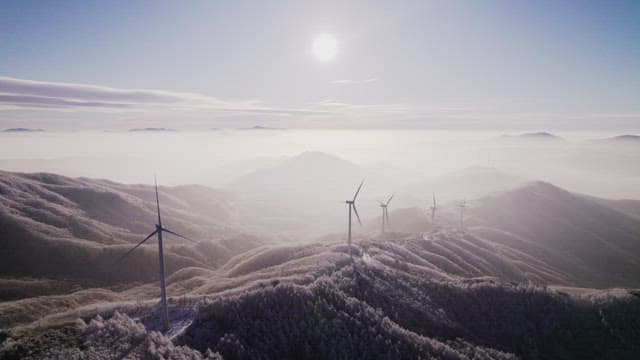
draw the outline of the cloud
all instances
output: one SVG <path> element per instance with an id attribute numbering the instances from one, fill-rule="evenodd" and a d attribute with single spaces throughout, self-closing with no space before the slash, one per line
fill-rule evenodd
<path id="1" fill-rule="evenodd" d="M 403 104 L 354 104 L 342 102 L 331 99 L 327 99 L 322 101 L 312 104 L 313 107 L 325 111 L 336 114 L 355 115 L 371 116 L 372 115 L 386 114 L 390 115 L 394 114 L 396 115 L 412 113 L 413 111 L 410 106 Z"/>
<path id="2" fill-rule="evenodd" d="M 235 112 L 251 114 L 298 115 L 302 114 L 311 115 L 322 114 L 317 110 L 313 110 L 290 108 L 273 108 L 265 106 L 258 100 L 225 100 L 201 94 L 185 92 L 172 92 L 159 90 L 141 89 L 123 89 L 94 85 L 67 83 L 34 81 L 7 77 L 0 77 L 0 109 L 43 109 L 107 111 L 120 110 L 148 111 L 152 112 L 177 110 L 182 111 L 204 111 L 228 113 Z"/>
<path id="3" fill-rule="evenodd" d="M 34 96 L 33 101 L 36 105 L 40 102 L 34 97 L 38 97 L 42 100 L 46 98 L 64 99 L 75 101 L 97 101 L 104 104 L 104 106 L 116 105 L 120 103 L 146 103 L 150 104 L 165 103 L 176 103 L 190 99 L 198 98 L 198 94 L 182 93 L 176 93 L 154 90 L 129 90 L 93 85 L 67 83 L 45 82 L 4 77 L 0 77 L 0 93 L 7 95 L 27 95 Z"/>
<path id="4" fill-rule="evenodd" d="M 234 126 L 239 122 L 256 122 L 280 127 L 331 126 L 361 126 L 399 119 L 407 116 L 418 117 L 414 108 L 404 104 L 355 104 L 347 101 L 330 99 L 302 104 L 298 107 L 273 107 L 254 99 L 226 99 L 190 92 L 177 92 L 149 89 L 124 89 L 97 85 L 38 81 L 4 77 L 0 77 L 0 114 L 4 114 L 0 122 L 11 125 L 44 127 L 48 128 L 60 126 L 70 128 L 89 128 L 98 126 L 169 127 L 192 126 L 210 126 L 214 120 L 217 126 Z M 363 80 L 345 80 L 345 84 L 368 83 L 378 80 L 371 78 Z M 105 121 L 115 121 L 110 124 L 97 125 Z M 180 126 L 175 123 L 176 119 L 180 119 Z"/>
<path id="5" fill-rule="evenodd" d="M 19 108 L 23 106 L 30 107 L 48 108 L 65 107 L 107 107 L 122 108 L 129 107 L 131 104 L 110 103 L 95 101 L 91 101 L 73 100 L 61 98 L 26 95 L 16 95 L 0 94 L 0 104 L 8 105 Z"/>
<path id="6" fill-rule="evenodd" d="M 360 80 L 344 79 L 338 80 L 334 80 L 330 81 L 331 84 L 338 85 L 350 85 L 365 84 L 372 83 L 378 81 L 378 78 L 368 78 L 366 79 Z"/>

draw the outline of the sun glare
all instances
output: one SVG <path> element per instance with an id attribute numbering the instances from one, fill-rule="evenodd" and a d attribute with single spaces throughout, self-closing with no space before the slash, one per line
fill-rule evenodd
<path id="1" fill-rule="evenodd" d="M 329 61 L 333 59 L 336 55 L 338 51 L 338 44 L 337 40 L 333 35 L 329 34 L 321 34 L 316 37 L 313 43 L 312 50 L 313 53 L 316 58 L 321 61 Z"/>

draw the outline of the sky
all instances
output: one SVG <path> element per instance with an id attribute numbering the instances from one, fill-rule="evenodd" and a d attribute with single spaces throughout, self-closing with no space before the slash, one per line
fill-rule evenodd
<path id="1" fill-rule="evenodd" d="M 470 129 L 608 130 L 633 131 L 640 130 L 640 2 L 636 1 L 540 1 L 85 1 L 0 1 L 0 128 L 21 127 L 55 130 L 116 130 L 147 127 L 186 129 L 241 128 L 257 125 L 285 128 Z M 315 38 L 329 34 L 337 43 L 336 55 L 329 60 L 317 58 L 312 51 Z"/>

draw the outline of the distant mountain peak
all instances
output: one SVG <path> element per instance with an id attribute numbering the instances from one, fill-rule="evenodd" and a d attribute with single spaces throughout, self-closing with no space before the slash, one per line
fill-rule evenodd
<path id="1" fill-rule="evenodd" d="M 548 137 L 557 138 L 557 136 L 552 134 L 548 132 L 544 132 L 538 132 L 524 133 L 519 136 L 526 137 Z"/>
<path id="2" fill-rule="evenodd" d="M 534 181 L 528 182 L 517 188 L 513 191 L 517 191 L 519 189 L 537 189 L 547 191 L 560 192 L 564 192 L 568 193 L 568 191 L 564 189 L 545 181 L 538 180 Z"/>
<path id="3" fill-rule="evenodd" d="M 145 128 L 136 128 L 128 130 L 131 132 L 171 132 L 176 131 L 178 130 L 168 128 L 158 127 L 149 127 Z"/>
<path id="4" fill-rule="evenodd" d="M 551 133 L 544 131 L 538 132 L 529 132 L 516 135 L 510 135 L 506 134 L 499 137 L 502 139 L 519 139 L 542 140 L 565 140 L 560 137 Z"/>
<path id="5" fill-rule="evenodd" d="M 46 130 L 38 128 L 34 129 L 30 128 L 25 128 L 19 127 L 17 128 L 8 128 L 3 130 L 3 132 L 43 132 Z"/>
<path id="6" fill-rule="evenodd" d="M 276 130 L 278 129 L 274 127 L 270 127 L 261 125 L 256 125 L 252 127 L 242 128 L 240 129 L 244 130 Z"/>
<path id="7" fill-rule="evenodd" d="M 311 167 L 314 169 L 320 169 L 324 168 L 328 170 L 338 171 L 342 169 L 350 168 L 355 169 L 360 167 L 356 164 L 335 155 L 318 151 L 306 151 L 291 157 L 283 162 L 281 166 L 285 167 L 290 166 L 301 166 L 304 168 Z"/>
<path id="8" fill-rule="evenodd" d="M 614 137 L 614 139 L 631 140 L 640 140 L 640 135 L 639 135 L 623 134 L 625 135 L 621 135 Z"/>
<path id="9" fill-rule="evenodd" d="M 640 142 L 640 135 L 626 134 L 622 134 L 624 135 L 620 135 L 606 138 L 598 139 L 593 140 L 593 141 L 606 142 L 620 142 L 631 143 Z"/>

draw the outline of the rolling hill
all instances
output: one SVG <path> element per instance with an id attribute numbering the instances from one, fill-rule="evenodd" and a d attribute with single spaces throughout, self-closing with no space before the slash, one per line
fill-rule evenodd
<path id="1" fill-rule="evenodd" d="M 101 309 L 92 305 L 41 319 L 43 327 L 31 326 L 8 334 L 9 339 L 0 349 L 0 355 L 9 358 L 67 357 L 78 352 L 113 357 L 130 354 L 141 358 L 159 352 L 163 354 L 190 354 L 189 359 L 219 356 L 226 358 L 399 358 L 478 359 L 556 358 L 563 359 L 594 357 L 606 359 L 631 358 L 640 350 L 635 339 L 640 332 L 640 300 L 631 292 L 619 289 L 599 291 L 590 289 L 552 288 L 526 281 L 507 281 L 498 277 L 474 276 L 474 271 L 455 274 L 456 259 L 448 263 L 447 255 L 439 257 L 424 248 L 434 240 L 426 239 L 400 240 L 366 241 L 358 244 L 355 264 L 350 263 L 344 245 L 321 244 L 257 250 L 250 256 L 237 257 L 216 274 L 190 270 L 173 279 L 170 315 L 172 330 L 165 336 L 145 330 L 158 329 L 154 303 L 135 303 L 125 300 L 133 294 L 100 294 L 101 299 L 110 299 L 110 305 Z M 174 284 L 196 278 L 201 279 L 197 286 L 177 292 Z M 442 236 L 457 237 L 455 233 L 443 232 Z M 450 238 L 435 239 L 444 245 Z M 77 316 L 86 320 L 73 322 Z"/>
<path id="2" fill-rule="evenodd" d="M 23 174 L 0 172 L 0 241 L 3 250 L 0 254 L 0 273 L 4 277 L 43 277 L 55 279 L 71 279 L 109 283 L 120 281 L 149 281 L 157 276 L 157 255 L 154 241 L 149 241 L 147 246 L 141 247 L 134 257 L 125 260 L 114 270 L 114 260 L 153 230 L 156 219 L 153 187 L 143 185 L 125 185 L 102 180 L 76 179 L 50 174 Z M 263 243 L 263 240 L 233 228 L 237 222 L 232 197 L 228 193 L 197 186 L 183 186 L 171 188 L 161 187 L 163 212 L 167 227 L 200 241 L 196 246 L 173 238 L 168 240 L 167 268 L 170 273 L 180 268 L 194 266 L 209 268 L 219 266 L 230 256 Z"/>
<path id="3" fill-rule="evenodd" d="M 575 194 L 546 183 L 534 182 L 474 199 L 467 210 L 467 231 L 457 230 L 457 208 L 442 203 L 435 226 L 428 224 L 424 212 L 416 207 L 391 211 L 392 232 L 379 236 L 377 218 L 354 238 L 354 264 L 350 260 L 343 235 L 327 235 L 310 242 L 291 241 L 280 243 L 242 233 L 242 208 L 232 193 L 195 186 L 160 188 L 167 225 L 201 241 L 195 246 L 171 240 L 167 252 L 170 274 L 167 280 L 171 328 L 165 335 L 158 333 L 158 287 L 153 283 L 157 260 L 152 244 L 140 251 L 132 262 L 124 264 L 118 278 L 112 271 L 106 277 L 106 261 L 144 236 L 155 219 L 152 187 L 141 185 L 125 185 L 102 180 L 74 179 L 48 174 L 0 174 L 0 227 L 3 250 L 1 289 L 20 289 L 32 297 L 10 295 L 0 305 L 0 358 L 72 357 L 78 354 L 99 357 L 147 357 L 154 356 L 200 358 L 440 358 L 444 359 L 587 358 L 633 358 L 640 350 L 635 339 L 640 336 L 639 259 L 640 220 L 621 210 L 629 205 Z"/>
<path id="4" fill-rule="evenodd" d="M 584 286 L 609 287 L 616 286 L 640 286 L 640 221 L 626 214 L 580 195 L 574 194 L 544 182 L 535 182 L 521 188 L 489 196 L 479 200 L 469 211 L 469 223 L 474 234 L 493 237 L 493 228 L 504 232 L 503 242 L 519 250 L 533 254 L 539 249 L 544 251 L 544 259 L 555 267 L 576 275 L 577 284 Z"/>
<path id="5" fill-rule="evenodd" d="M 637 216 L 636 202 L 607 200 L 572 193 L 544 182 L 532 182 L 512 189 L 494 193 L 472 200 L 465 212 L 465 222 L 468 233 L 479 241 L 490 243 L 503 259 L 532 266 L 536 263 L 543 263 L 545 267 L 563 275 L 564 282 L 579 286 L 606 288 L 616 286 L 640 287 L 640 220 Z M 416 208 L 404 208 L 390 211 L 391 231 L 405 233 L 429 232 L 434 230 L 424 209 Z M 459 227 L 459 209 L 454 202 L 441 206 L 437 213 L 436 228 L 441 226 L 455 228 Z M 380 230 L 380 218 L 375 218 L 367 221 L 367 231 L 374 234 Z M 513 254 L 526 255 L 527 259 L 511 258 Z M 449 244 L 454 247 L 460 239 L 453 239 Z M 490 254 L 484 254 L 480 257 L 484 259 Z M 393 233 L 382 238 L 393 237 Z M 476 249 L 472 253 L 482 253 Z"/>

